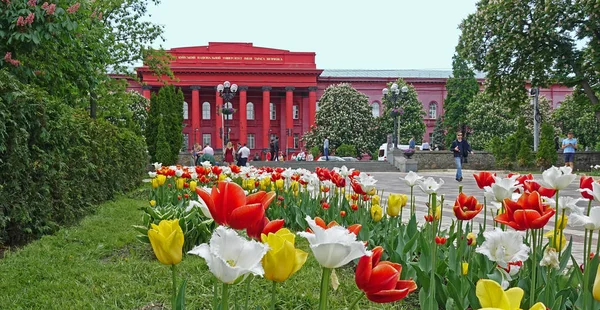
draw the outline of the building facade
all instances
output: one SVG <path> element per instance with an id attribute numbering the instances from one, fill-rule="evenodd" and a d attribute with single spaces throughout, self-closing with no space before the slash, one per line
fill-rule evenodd
<path id="1" fill-rule="evenodd" d="M 374 116 L 382 114 L 382 89 L 389 83 L 401 78 L 415 87 L 425 112 L 426 133 L 422 140 L 430 141 L 436 118 L 442 114 L 446 91 L 445 84 L 452 71 L 434 70 L 322 70 L 317 68 L 314 52 L 292 52 L 285 50 L 257 47 L 250 43 L 211 43 L 207 46 L 175 48 L 168 51 L 174 58 L 170 67 L 176 79 L 170 83 L 182 88 L 185 98 L 183 107 L 184 123 L 184 140 L 188 150 L 196 143 L 209 144 L 216 148 L 223 147 L 225 131 L 229 132 L 229 141 L 247 144 L 253 155 L 258 154 L 262 157 L 263 151 L 267 150 L 271 139 L 278 136 L 281 150 L 296 154 L 303 146 L 300 139 L 315 121 L 315 116 L 318 109 L 318 100 L 329 85 L 341 83 L 351 83 L 354 88 L 368 96 Z M 163 81 L 156 77 L 146 65 L 136 69 L 142 84 L 131 84 L 131 88 L 138 91 L 148 98 L 163 85 Z M 540 90 L 540 94 L 545 96 L 557 107 L 572 90 L 560 85 L 554 85 L 550 88 Z M 237 95 L 229 102 L 224 102 L 215 87 L 227 81 L 238 85 Z M 231 107 L 237 111 L 232 115 L 224 115 L 220 112 L 222 107 Z M 478 76 L 478 80 L 483 83 L 483 76 Z"/>

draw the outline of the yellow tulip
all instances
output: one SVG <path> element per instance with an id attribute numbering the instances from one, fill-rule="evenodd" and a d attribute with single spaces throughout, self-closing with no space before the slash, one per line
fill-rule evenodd
<path id="1" fill-rule="evenodd" d="M 345 192 L 345 188 L 341 188 L 341 193 L 344 194 Z"/>
<path id="2" fill-rule="evenodd" d="M 252 178 L 245 180 L 245 188 L 250 191 L 254 190 L 256 186 L 255 185 L 255 180 Z"/>
<path id="3" fill-rule="evenodd" d="M 467 244 L 472 246 L 476 246 L 477 245 L 476 236 L 473 232 L 469 232 L 467 235 Z"/>
<path id="4" fill-rule="evenodd" d="M 194 192 L 196 187 L 197 187 L 197 182 L 195 181 L 190 181 L 189 186 L 189 187 L 192 192 Z"/>
<path id="5" fill-rule="evenodd" d="M 528 310 L 545 310 L 548 308 L 541 302 L 539 302 L 535 304 Z"/>
<path id="6" fill-rule="evenodd" d="M 596 301 L 600 301 L 600 268 L 598 268 L 597 271 L 594 281 L 592 293 L 593 293 L 593 296 Z"/>
<path id="7" fill-rule="evenodd" d="M 291 188 L 293 192 L 298 192 L 299 190 L 299 183 L 296 181 L 292 181 L 291 184 Z"/>
<path id="8" fill-rule="evenodd" d="M 183 232 L 179 224 L 179 219 L 173 220 L 162 220 L 159 225 L 151 224 L 151 227 L 148 231 L 148 236 L 154 252 L 157 258 L 162 264 L 169 265 L 175 265 L 181 262 L 182 258 L 182 250 L 184 242 L 184 237 Z"/>
<path id="9" fill-rule="evenodd" d="M 158 187 L 159 185 L 159 183 L 158 178 L 154 178 L 151 180 L 152 188 L 154 189 Z"/>
<path id="10" fill-rule="evenodd" d="M 462 274 L 463 275 L 467 275 L 469 266 L 470 265 L 466 262 L 462 262 L 461 268 Z"/>
<path id="11" fill-rule="evenodd" d="M 398 216 L 401 207 L 405 206 L 407 202 L 407 196 L 403 194 L 390 194 L 388 197 L 388 203 L 387 214 L 390 216 Z"/>
<path id="12" fill-rule="evenodd" d="M 374 195 L 372 198 L 372 204 L 375 205 L 380 205 L 380 196 L 378 195 Z"/>
<path id="13" fill-rule="evenodd" d="M 372 205 L 370 211 L 371 216 L 374 221 L 377 222 L 381 221 L 381 220 L 383 216 L 383 210 L 381 206 L 379 205 Z"/>
<path id="14" fill-rule="evenodd" d="M 224 181 L 227 177 L 227 175 L 223 174 L 222 172 L 219 176 L 218 181 Z"/>
<path id="15" fill-rule="evenodd" d="M 482 308 L 480 309 L 515 310 L 519 310 L 521 301 L 523 297 L 524 293 L 523 289 L 517 287 L 509 289 L 505 292 L 498 283 L 492 280 L 486 279 L 482 279 L 477 282 L 476 289 L 476 295 L 478 298 Z"/>
<path id="16" fill-rule="evenodd" d="M 376 189 L 374 186 L 367 194 L 371 196 L 375 195 L 376 193 Z"/>
<path id="17" fill-rule="evenodd" d="M 284 180 L 282 179 L 277 179 L 275 183 L 277 188 L 281 190 L 282 188 L 283 190 L 284 184 Z"/>
<path id="18" fill-rule="evenodd" d="M 560 250 L 564 249 L 567 244 L 567 241 L 565 236 L 562 230 L 559 230 L 557 236 L 556 241 L 552 240 L 554 239 L 554 230 L 544 233 L 544 237 L 547 237 L 550 241 L 550 246 L 558 250 L 559 248 L 559 243 L 560 245 Z"/>
<path id="19" fill-rule="evenodd" d="M 306 261 L 309 253 L 294 248 L 295 238 L 295 234 L 291 233 L 288 229 L 283 228 L 274 233 L 269 233 L 268 235 L 262 234 L 261 237 L 262 242 L 268 244 L 270 249 L 262 259 L 262 264 L 265 272 L 264 277 L 272 281 L 279 282 L 283 282 L 300 269 Z"/>
<path id="20" fill-rule="evenodd" d="M 153 208 L 156 204 L 156 201 L 154 200 L 150 200 L 149 203 Z"/>
<path id="21" fill-rule="evenodd" d="M 182 190 L 184 186 L 185 180 L 185 178 L 177 178 L 176 183 L 176 187 L 178 190 Z"/>
<path id="22" fill-rule="evenodd" d="M 560 231 L 561 231 L 566 228 L 568 221 L 568 217 L 565 215 L 560 215 L 558 220 L 557 227 Z"/>
<path id="23" fill-rule="evenodd" d="M 159 175 L 157 175 L 156 178 L 158 181 L 158 185 L 160 186 L 164 185 L 164 184 L 166 181 L 166 176 L 161 174 Z"/>

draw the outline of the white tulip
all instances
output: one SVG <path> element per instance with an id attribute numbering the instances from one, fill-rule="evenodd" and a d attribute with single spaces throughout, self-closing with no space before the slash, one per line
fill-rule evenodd
<path id="1" fill-rule="evenodd" d="M 261 260 L 269 249 L 267 245 L 254 241 L 249 241 L 239 236 L 234 230 L 221 226 L 214 231 L 209 244 L 205 243 L 195 247 L 187 253 L 197 255 L 205 259 L 211 273 L 222 282 L 228 284 L 234 283 L 237 279 L 250 273 L 256 275 L 261 276 L 265 273 L 261 264 Z"/>
<path id="2" fill-rule="evenodd" d="M 187 212 L 191 211 L 194 207 L 198 207 L 201 211 L 204 216 L 208 218 L 213 219 L 213 218 L 205 202 L 199 197 L 198 196 L 199 201 L 194 200 L 190 200 L 188 207 L 184 210 Z"/>
<path id="3" fill-rule="evenodd" d="M 313 254 L 322 267 L 327 268 L 337 268 L 346 265 L 351 261 L 366 255 L 370 256 L 371 252 L 366 250 L 364 243 L 356 239 L 356 235 L 345 228 L 341 226 L 334 226 L 328 229 L 324 229 L 317 225 L 311 217 L 307 215 L 306 220 L 314 233 L 304 232 L 297 232 L 298 235 L 305 238 L 309 241 Z"/>
<path id="4" fill-rule="evenodd" d="M 155 169 L 155 171 L 157 171 L 161 169 L 162 167 L 162 163 L 155 162 L 154 164 L 153 162 L 153 165 Z"/>
<path id="5" fill-rule="evenodd" d="M 600 207 L 596 206 L 590 210 L 590 215 L 586 216 L 582 214 L 577 214 L 573 213 L 569 218 L 569 225 L 575 227 L 579 227 L 583 226 L 585 228 L 589 230 L 600 230 Z"/>
<path id="6" fill-rule="evenodd" d="M 562 167 L 558 168 L 553 166 L 542 173 L 542 180 L 538 181 L 541 186 L 552 189 L 561 190 L 566 188 L 578 175 L 572 174 L 572 169 L 569 167 Z"/>
<path id="7" fill-rule="evenodd" d="M 485 240 L 481 246 L 477 247 L 476 252 L 484 255 L 496 263 L 503 268 L 507 268 L 509 262 L 525 261 L 528 257 L 529 249 L 523 242 L 523 233 L 516 231 L 503 231 L 497 227 L 494 231 L 490 231 L 484 232 Z"/>
<path id="8" fill-rule="evenodd" d="M 441 187 L 444 183 L 443 179 L 439 179 L 440 182 L 438 183 L 431 177 L 430 177 L 424 180 L 419 180 L 418 179 L 417 184 L 421 190 L 425 193 L 429 195 L 433 193 L 437 193 L 437 192 Z"/>
<path id="9" fill-rule="evenodd" d="M 518 184 L 518 181 L 516 181 L 517 176 L 516 175 L 509 178 L 504 178 L 493 176 L 495 182 L 490 186 L 484 186 L 484 196 L 490 201 L 502 202 L 506 198 L 512 199 L 513 194 L 517 189 L 521 190 L 522 186 Z"/>
<path id="10" fill-rule="evenodd" d="M 559 199 L 558 208 L 557 212 L 561 212 L 563 209 L 566 211 L 566 215 L 569 216 L 574 213 L 577 214 L 583 214 L 582 209 L 577 206 L 577 203 L 581 201 L 587 201 L 587 199 L 579 198 L 575 198 L 568 196 L 560 196 Z M 556 207 L 556 199 L 547 198 L 543 201 L 553 207 Z"/>
<path id="11" fill-rule="evenodd" d="M 418 184 L 417 183 L 417 182 L 424 178 L 422 176 L 418 176 L 416 172 L 411 171 L 403 178 L 399 178 L 402 179 L 403 179 L 408 186 L 412 187 Z"/>
<path id="12" fill-rule="evenodd" d="M 155 178 L 157 175 L 157 173 L 155 172 L 148 172 L 149 177 L 151 178 Z"/>
<path id="13" fill-rule="evenodd" d="M 356 180 L 360 183 L 363 191 L 367 193 L 369 193 L 374 187 L 375 189 L 375 183 L 377 183 L 377 181 L 374 177 L 367 174 L 363 172 L 361 172 Z"/>

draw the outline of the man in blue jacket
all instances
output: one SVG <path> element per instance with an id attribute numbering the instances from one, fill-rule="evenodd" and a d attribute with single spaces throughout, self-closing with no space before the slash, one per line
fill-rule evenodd
<path id="1" fill-rule="evenodd" d="M 464 160 L 465 160 L 469 153 L 474 154 L 470 146 L 466 140 L 463 140 L 462 133 L 458 131 L 457 135 L 457 139 L 452 142 L 451 150 L 453 151 L 454 158 L 457 170 L 456 175 L 456 181 L 460 182 L 463 180 L 462 173 L 462 164 Z"/>

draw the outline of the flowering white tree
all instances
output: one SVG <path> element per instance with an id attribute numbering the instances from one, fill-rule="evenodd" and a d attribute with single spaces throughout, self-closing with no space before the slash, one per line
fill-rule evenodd
<path id="1" fill-rule="evenodd" d="M 408 84 L 402 78 L 394 82 L 397 83 L 400 90 L 404 86 L 408 87 L 408 92 L 396 102 L 396 107 L 400 109 L 401 113 L 398 117 L 398 144 L 408 144 L 411 137 L 415 137 L 416 142 L 420 143 L 425 132 L 426 127 L 423 118 L 425 114 L 422 103 L 418 100 L 417 93 L 414 87 Z M 384 135 L 386 135 L 393 132 L 393 119 L 390 113 L 394 108 L 394 104 L 388 97 L 384 97 L 382 100 L 385 106 L 384 112 L 381 118 L 381 122 Z M 391 82 L 387 86 L 389 89 L 393 83 Z"/>
<path id="2" fill-rule="evenodd" d="M 353 88 L 346 83 L 336 85 L 332 85 L 327 88 L 319 101 L 319 110 L 316 114 L 315 126 L 312 126 L 310 130 L 304 134 L 303 138 L 308 148 L 316 146 L 322 148 L 324 139 L 328 136 L 330 143 L 330 149 L 334 149 L 342 144 L 349 144 L 355 146 L 358 152 L 367 151 L 371 152 L 378 148 L 380 143 L 372 132 L 375 128 L 372 114 L 372 110 L 367 96 Z"/>

